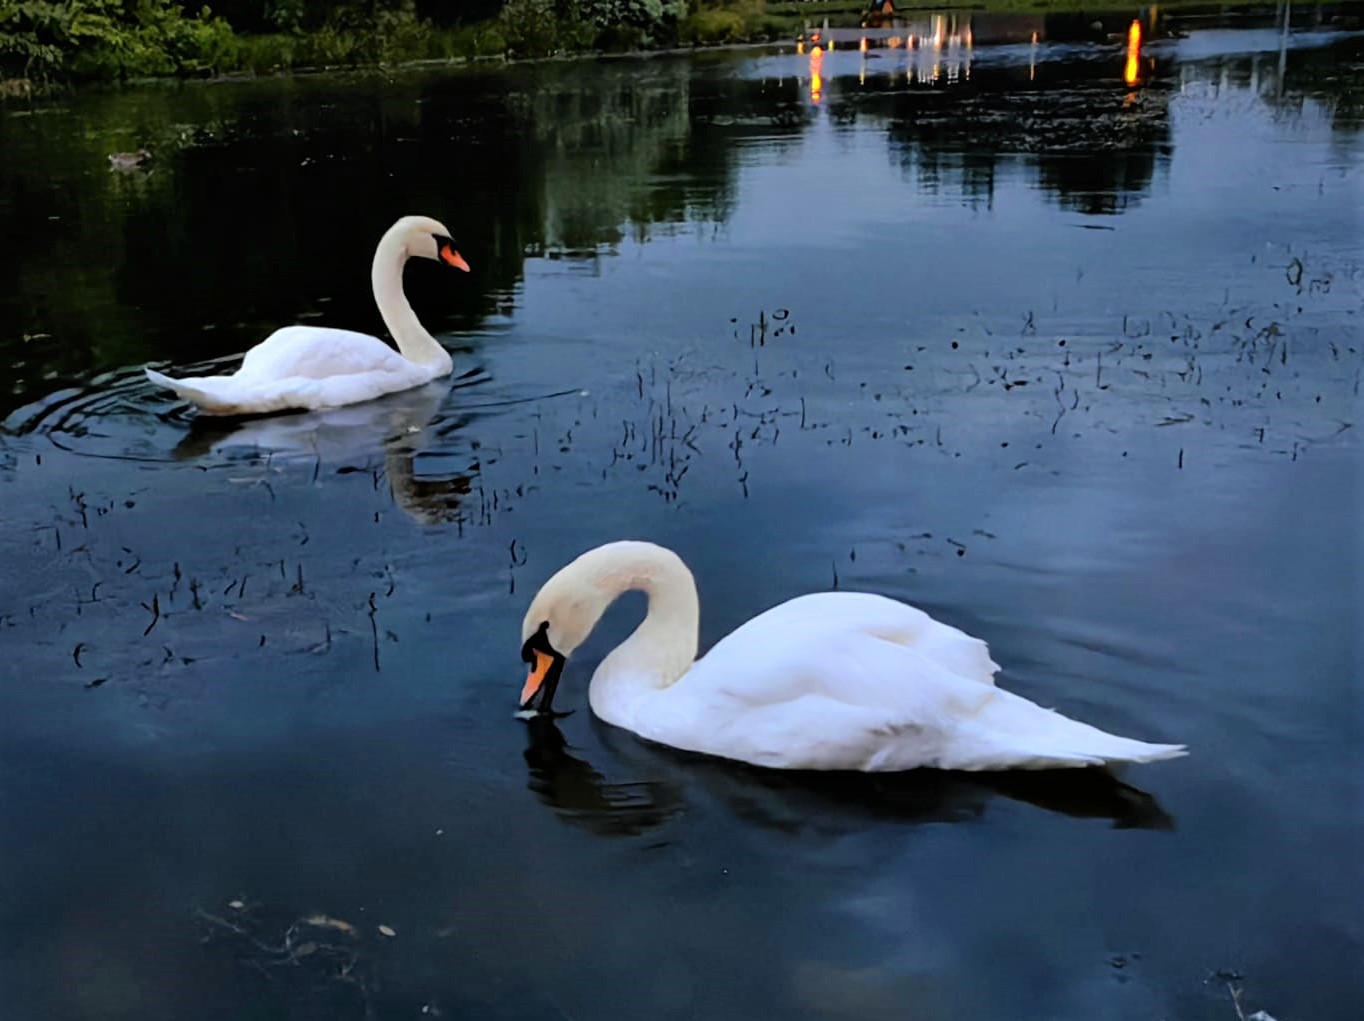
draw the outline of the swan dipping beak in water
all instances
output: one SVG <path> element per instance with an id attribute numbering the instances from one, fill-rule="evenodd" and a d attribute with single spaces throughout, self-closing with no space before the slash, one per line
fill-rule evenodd
<path id="1" fill-rule="evenodd" d="M 468 273 L 470 268 L 442 223 L 424 216 L 404 216 L 388 229 L 378 243 L 371 269 L 372 291 L 382 318 L 397 345 L 397 351 L 377 337 L 341 329 L 295 325 L 281 328 L 245 354 L 241 367 L 234 374 L 191 378 L 173 378 L 148 368 L 145 375 L 156 385 L 172 390 L 207 415 L 248 415 L 293 410 L 320 410 L 364 402 L 391 393 L 411 389 L 451 373 L 453 364 L 449 354 L 420 323 L 403 293 L 403 269 L 409 258 L 426 258 Z"/>
<path id="2" fill-rule="evenodd" d="M 620 541 L 587 551 L 552 576 L 535 595 L 522 623 L 522 658 L 531 668 L 521 693 L 520 709 L 553 715 L 553 700 L 566 662 L 618 596 L 629 590 L 646 592 L 649 610 L 638 628 L 603 660 L 592 676 L 588 696 L 594 714 L 647 740 L 677 748 L 773 768 L 885 772 L 927 767 L 957 770 L 1047 769 L 1162 760 L 1187 754 L 1183 745 L 1147 743 L 1106 733 L 995 686 L 997 669 L 985 643 L 908 605 L 880 595 L 851 592 L 816 593 L 791 599 L 747 621 L 698 660 L 699 601 L 692 573 L 674 552 L 648 542 Z"/>

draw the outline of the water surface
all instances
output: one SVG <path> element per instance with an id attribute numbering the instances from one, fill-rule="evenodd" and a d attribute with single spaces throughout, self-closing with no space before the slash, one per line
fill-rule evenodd
<path id="1" fill-rule="evenodd" d="M 6 108 L 0 118 L 0 230 L 20 251 L 1 290 L 0 633 L 5 660 L 0 721 L 0 968 L 9 1018 L 1231 1018 L 1227 980 L 1276 1018 L 1345 1019 L 1361 1015 L 1360 584 L 1361 167 L 1364 42 L 1341 7 L 1294 16 L 1151 23 L 1134 82 L 1125 82 L 1124 13 L 1105 31 L 966 45 L 959 24 L 933 49 L 823 52 L 818 70 L 793 47 L 685 57 L 183 85 Z M 585 682 L 642 610 L 624 599 L 567 668 L 557 726 L 516 721 L 521 614 L 539 582 L 586 547 L 628 536 L 669 544 L 697 573 L 704 647 L 780 599 L 832 587 L 886 592 L 989 640 L 1004 686 L 1122 735 L 1189 744 L 1190 757 L 1109 775 L 808 777 L 744 769 L 650 747 L 591 718 Z M 413 305 L 456 357 L 455 378 L 344 412 L 208 424 L 142 380 L 141 365 L 208 372 L 288 321 L 382 330 L 366 286 L 373 241 L 398 214 L 436 215 L 454 231 L 474 273 L 408 268 Z M 105 155 L 146 145 L 156 154 L 146 172 L 111 173 Z"/>

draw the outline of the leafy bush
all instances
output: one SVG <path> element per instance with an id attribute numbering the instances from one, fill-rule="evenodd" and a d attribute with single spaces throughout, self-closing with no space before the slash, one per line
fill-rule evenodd
<path id="1" fill-rule="evenodd" d="M 77 78 L 110 78 L 177 73 L 188 73 L 215 68 L 236 49 L 231 27 L 205 7 L 194 16 L 185 16 L 174 0 L 69 0 L 63 3 L 30 0 L 0 5 L 0 72 L 43 80 L 65 73 Z"/>
<path id="2" fill-rule="evenodd" d="M 698 10 L 684 22 L 682 32 L 683 41 L 695 45 L 727 43 L 740 41 L 746 37 L 746 23 L 742 15 L 731 9 Z"/>
<path id="3" fill-rule="evenodd" d="M 502 55 L 508 50 L 508 44 L 502 29 L 498 22 L 476 24 L 439 33 L 442 51 L 440 55 L 446 57 L 472 58 L 482 56 Z"/>
<path id="4" fill-rule="evenodd" d="M 15 77 L 45 79 L 53 75 L 61 65 L 64 57 L 62 28 L 66 12 L 64 5 L 40 2 L 24 3 L 0 3 L 0 77 Z"/>
<path id="5" fill-rule="evenodd" d="M 297 30 L 301 27 L 305 13 L 305 5 L 304 0 L 265 0 L 263 7 L 264 21 L 273 28 L 283 31 Z"/>
<path id="6" fill-rule="evenodd" d="M 624 51 L 683 41 L 696 44 L 732 42 L 763 36 L 772 31 L 761 0 L 714 0 L 688 17 L 688 0 L 474 0 L 451 6 L 444 0 L 217 0 L 218 10 L 196 6 L 201 0 L 0 0 L 0 82 L 107 79 L 312 66 L 349 66 L 426 58 L 463 58 L 507 54 L 530 57 L 592 49 Z M 485 19 L 468 24 L 460 20 L 472 16 Z M 6 93 L 23 92 L 6 84 Z"/>
<path id="7" fill-rule="evenodd" d="M 551 54 L 563 46 L 568 27 L 561 23 L 555 0 L 509 0 L 500 16 L 500 21 L 509 52 L 516 56 L 538 57 Z"/>
<path id="8" fill-rule="evenodd" d="M 676 40 L 679 19 L 686 14 L 685 0 L 508 0 L 500 18 L 509 52 L 516 56 L 542 56 L 562 51 L 569 52 L 592 48 L 614 50 L 632 49 Z"/>
<path id="9" fill-rule="evenodd" d="M 709 45 L 735 43 L 760 39 L 778 39 L 788 34 L 788 24 L 768 14 L 763 0 L 732 0 L 719 6 L 708 6 L 697 9 L 679 25 L 679 34 L 682 42 L 693 45 Z"/>

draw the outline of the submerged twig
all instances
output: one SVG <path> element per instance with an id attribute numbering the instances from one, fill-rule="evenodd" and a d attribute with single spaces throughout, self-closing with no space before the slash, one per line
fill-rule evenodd
<path id="1" fill-rule="evenodd" d="M 141 604 L 143 608 L 152 614 L 152 619 L 143 632 L 143 637 L 147 637 L 159 621 L 161 614 L 159 606 L 159 599 L 158 595 L 154 594 L 150 607 L 145 603 Z"/>

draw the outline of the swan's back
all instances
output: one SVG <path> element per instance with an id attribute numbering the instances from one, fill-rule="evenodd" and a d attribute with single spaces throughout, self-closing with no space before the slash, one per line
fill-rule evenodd
<path id="1" fill-rule="evenodd" d="M 729 644 L 780 642 L 797 633 L 846 633 L 878 638 L 913 649 L 925 659 L 965 679 L 993 685 L 995 673 L 1001 668 L 990 657 L 987 643 L 939 621 L 918 608 L 881 595 L 857 592 L 810 593 L 790 600 L 756 616 L 719 642 L 708 655 L 716 655 Z"/>
<path id="2" fill-rule="evenodd" d="M 248 351 L 237 374 L 239 379 L 257 381 L 278 381 L 288 379 L 318 379 L 372 372 L 403 372 L 413 365 L 377 337 L 349 330 L 304 326 L 289 326 L 277 330 L 265 340 Z"/>

